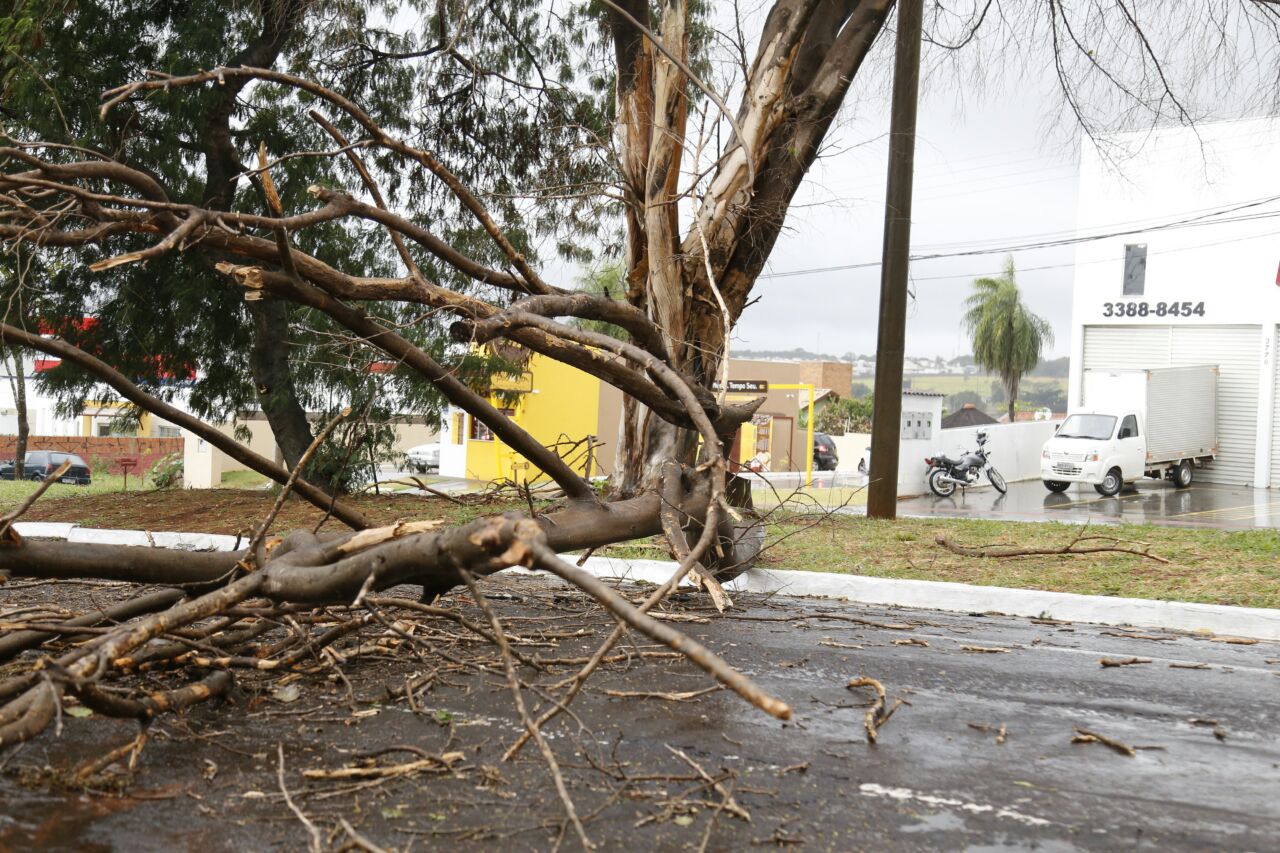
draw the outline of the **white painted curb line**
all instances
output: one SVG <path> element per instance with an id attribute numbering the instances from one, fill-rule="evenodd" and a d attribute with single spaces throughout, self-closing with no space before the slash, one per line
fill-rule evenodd
<path id="1" fill-rule="evenodd" d="M 1280 641 L 1280 610 L 1087 595 L 930 581 L 879 578 L 845 574 L 804 571 L 769 571 L 756 568 L 727 585 L 729 591 L 814 597 L 886 606 L 958 612 L 996 613 L 1020 617 L 1046 617 L 1074 622 L 1202 632 Z M 18 522 L 15 527 L 21 536 L 78 542 L 211 551 L 233 551 L 237 537 L 215 534 L 92 529 L 64 523 Z M 591 557 L 582 568 L 597 576 L 661 584 L 669 578 L 677 564 L 667 561 Z"/>

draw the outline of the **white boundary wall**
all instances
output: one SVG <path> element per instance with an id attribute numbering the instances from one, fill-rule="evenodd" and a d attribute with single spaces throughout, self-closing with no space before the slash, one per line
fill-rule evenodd
<path id="1" fill-rule="evenodd" d="M 1040 462 L 1043 445 L 1054 433 L 1061 421 L 1034 421 L 1011 424 L 999 424 L 974 427 L 960 427 L 941 430 L 937 452 L 953 457 L 964 451 L 975 449 L 977 431 L 985 429 L 990 437 L 987 445 L 992 465 L 1010 482 L 1040 478 Z"/>

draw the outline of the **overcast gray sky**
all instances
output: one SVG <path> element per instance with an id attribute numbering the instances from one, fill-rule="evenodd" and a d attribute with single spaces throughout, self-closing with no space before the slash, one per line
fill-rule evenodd
<path id="1" fill-rule="evenodd" d="M 1074 128 L 1052 128 L 1049 93 L 1007 83 L 962 106 L 952 87 L 926 89 L 920 103 L 913 210 L 912 251 L 918 254 L 1027 242 L 1025 238 L 1075 229 L 1077 158 Z M 818 162 L 796 200 L 767 270 L 772 274 L 878 261 L 881 252 L 888 121 L 886 92 L 883 97 L 865 97 L 841 129 L 831 154 Z M 764 278 L 755 287 L 760 301 L 744 313 L 735 342 L 743 349 L 789 349 L 798 347 L 835 354 L 875 351 L 880 268 L 876 267 Z M 1003 267 L 1003 253 L 913 262 L 906 350 L 908 354 L 951 357 L 971 351 L 957 321 L 973 277 L 997 272 Z M 1051 356 L 1068 352 L 1073 249 L 1061 247 L 1013 254 L 1027 304 L 1053 324 L 1056 339 Z"/>

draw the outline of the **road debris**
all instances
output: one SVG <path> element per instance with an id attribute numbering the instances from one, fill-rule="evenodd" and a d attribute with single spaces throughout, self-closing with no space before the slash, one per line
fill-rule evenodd
<path id="1" fill-rule="evenodd" d="M 963 645 L 959 648 L 964 652 L 979 653 L 1008 653 L 1011 649 L 1000 647 L 990 647 L 974 645 Z"/>
<path id="2" fill-rule="evenodd" d="M 895 700 L 894 705 L 886 712 L 885 708 L 886 700 L 886 693 L 884 687 L 878 680 L 867 677 L 859 677 L 850 680 L 845 688 L 851 690 L 861 687 L 872 687 L 876 693 L 876 699 L 873 705 L 865 712 L 864 723 L 868 742 L 874 745 L 877 741 L 879 728 L 886 724 L 899 707 L 904 703 L 900 698 Z"/>
<path id="3" fill-rule="evenodd" d="M 1128 658 L 1110 658 L 1104 657 L 1099 659 L 1099 664 L 1105 668 L 1120 667 L 1141 664 L 1147 664 L 1153 661 L 1149 658 L 1132 657 Z"/>
<path id="4" fill-rule="evenodd" d="M 1133 747 L 1111 738 L 1076 726 L 1075 730 L 1077 734 L 1072 739 L 1071 743 L 1100 743 L 1121 754 L 1131 757 L 1136 757 L 1137 750 Z"/>
<path id="5" fill-rule="evenodd" d="M 1007 737 L 1007 729 L 1005 724 L 1000 724 L 998 728 L 990 725 L 969 722 L 968 726 L 973 729 L 984 732 L 991 733 L 996 733 L 995 744 L 1000 745 L 1004 743 Z"/>

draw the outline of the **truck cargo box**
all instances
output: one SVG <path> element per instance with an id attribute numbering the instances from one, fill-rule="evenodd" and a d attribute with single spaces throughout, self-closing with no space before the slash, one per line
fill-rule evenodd
<path id="1" fill-rule="evenodd" d="M 1219 368 L 1213 365 L 1140 369 L 1091 369 L 1083 372 L 1084 407 L 1094 411 L 1139 411 L 1145 423 L 1148 464 L 1216 456 L 1218 449 L 1217 426 L 1217 391 Z"/>

